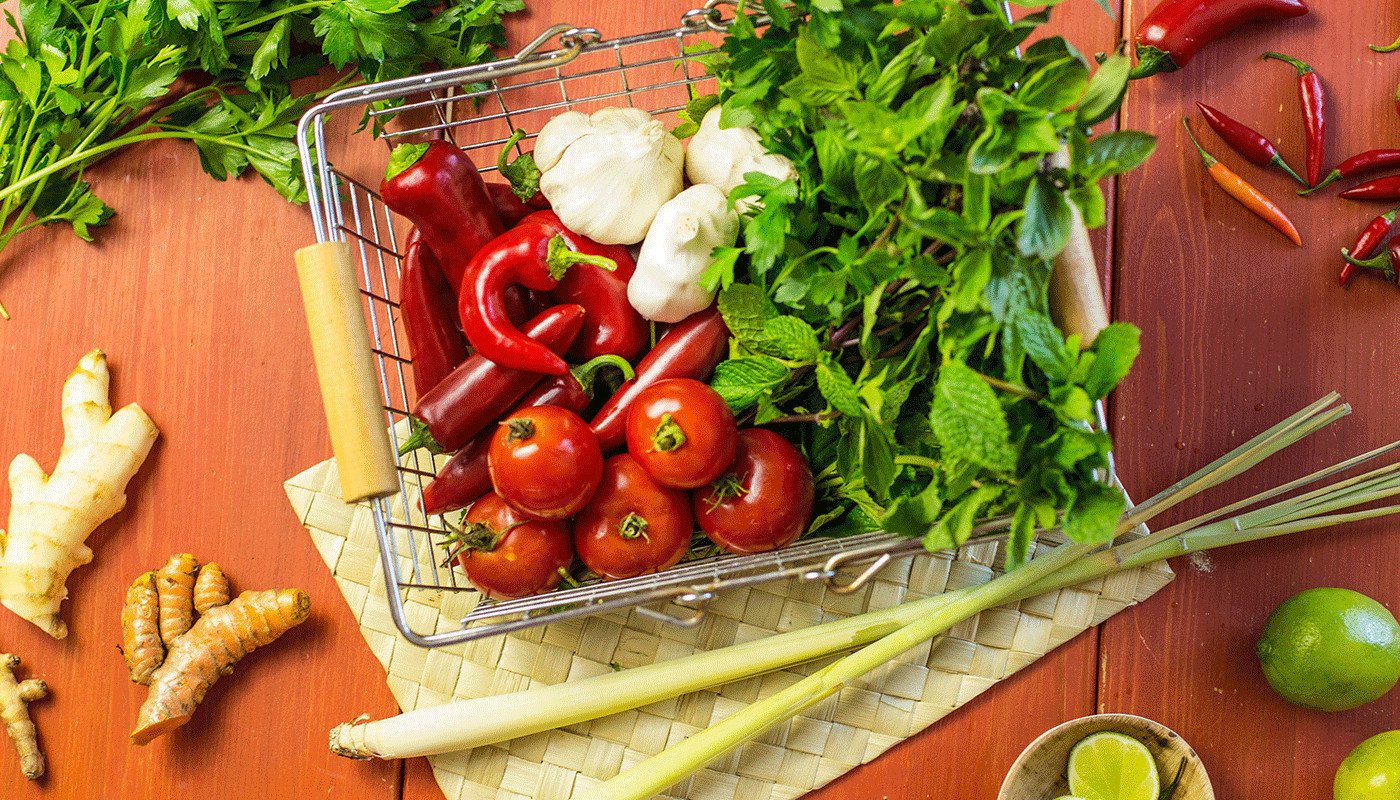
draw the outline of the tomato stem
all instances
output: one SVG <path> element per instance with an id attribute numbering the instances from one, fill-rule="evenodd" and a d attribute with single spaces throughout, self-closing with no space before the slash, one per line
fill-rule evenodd
<path id="1" fill-rule="evenodd" d="M 621 535 L 624 539 L 632 539 L 641 538 L 646 541 L 650 541 L 647 532 L 649 525 L 646 519 L 635 512 L 629 512 L 618 524 Z"/>
<path id="2" fill-rule="evenodd" d="M 526 418 L 515 418 L 502 423 L 508 427 L 507 441 L 526 441 L 534 437 L 536 431 L 536 427 L 532 419 Z"/>
<path id="3" fill-rule="evenodd" d="M 671 452 L 683 446 L 687 440 L 686 434 L 670 413 L 664 413 L 652 436 L 652 451 Z"/>

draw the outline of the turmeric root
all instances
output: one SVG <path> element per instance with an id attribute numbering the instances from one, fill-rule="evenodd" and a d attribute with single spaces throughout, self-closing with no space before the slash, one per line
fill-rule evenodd
<path id="1" fill-rule="evenodd" d="M 159 432 L 141 407 L 132 403 L 113 414 L 108 399 L 109 377 L 105 356 L 99 349 L 86 354 L 64 384 L 62 395 L 63 446 L 52 474 L 46 475 L 35 459 L 26 454 L 17 455 L 8 469 L 11 500 L 8 534 L 0 533 L 0 603 L 60 640 L 67 635 L 67 626 L 59 617 L 59 606 L 67 596 L 66 580 L 74 568 L 92 561 L 93 553 L 84 543 L 91 531 L 125 507 L 125 487 L 145 459 Z"/>
<path id="2" fill-rule="evenodd" d="M 152 676 L 164 658 L 164 648 L 161 640 L 159 626 L 160 607 L 154 572 L 147 572 L 138 577 L 128 590 L 122 614 L 123 643 L 122 650 L 132 681 L 149 686 Z"/>
<path id="3" fill-rule="evenodd" d="M 172 555 L 167 564 L 155 573 L 155 583 L 159 599 L 159 618 L 160 638 L 166 648 L 171 647 L 176 639 L 192 627 L 194 620 L 193 593 L 199 564 L 193 555 L 186 553 Z"/>
<path id="4" fill-rule="evenodd" d="M 193 602 L 195 610 L 202 616 L 211 609 L 226 604 L 230 601 L 229 584 L 219 564 L 211 562 L 202 566 L 199 570 L 193 592 Z"/>
<path id="5" fill-rule="evenodd" d="M 212 684 L 222 675 L 231 673 L 235 663 L 252 650 L 271 642 L 308 617 L 310 609 L 309 596 L 299 588 L 243 593 L 229 603 L 213 607 L 173 643 L 162 666 L 155 672 L 149 695 L 139 711 L 137 724 L 131 735 L 133 744 L 141 745 L 186 723 Z"/>
<path id="6" fill-rule="evenodd" d="M 13 654 L 0 654 L 0 717 L 18 752 L 23 775 L 31 781 L 42 776 L 45 770 L 45 760 L 39 746 L 36 728 L 30 717 L 27 704 L 46 696 L 48 692 L 46 682 L 36 679 L 28 679 L 21 682 L 14 677 L 14 670 L 20 665 L 20 658 Z"/>

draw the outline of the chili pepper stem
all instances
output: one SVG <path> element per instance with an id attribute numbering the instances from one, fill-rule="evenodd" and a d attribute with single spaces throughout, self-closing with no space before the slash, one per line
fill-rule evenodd
<path id="1" fill-rule="evenodd" d="M 417 449 L 425 449 L 435 455 L 445 452 L 444 448 L 435 438 L 425 423 L 415 417 L 410 417 L 410 435 L 403 441 L 398 451 L 398 456 L 402 457 Z"/>
<path id="2" fill-rule="evenodd" d="M 1187 119 L 1183 117 L 1183 124 L 1189 139 L 1194 146 L 1201 158 L 1205 167 L 1208 169 L 1219 163 L 1218 160 L 1207 152 L 1195 137 Z"/>
<path id="3" fill-rule="evenodd" d="M 563 236 L 557 234 L 549 241 L 546 263 L 550 276 L 558 281 L 570 267 L 581 264 L 591 265 L 611 272 L 617 269 L 616 261 L 603 256 L 589 255 L 572 250 Z"/>
<path id="4" fill-rule="evenodd" d="M 615 367 L 623 374 L 624 380 L 632 380 L 635 376 L 635 370 L 630 362 L 620 356 L 612 354 L 602 354 L 570 370 L 575 380 L 591 395 L 590 390 L 598 372 L 603 368 L 609 366 Z"/>
<path id="5" fill-rule="evenodd" d="M 1278 167 L 1303 186 L 1308 186 L 1307 181 L 1290 167 L 1281 155 L 1276 154 L 1271 161 L 1272 165 Z"/>
<path id="6" fill-rule="evenodd" d="M 1262 56 L 1263 59 L 1273 59 L 1282 61 L 1292 66 L 1296 69 L 1299 76 L 1305 75 L 1315 71 L 1310 65 L 1296 58 L 1274 51 L 1267 51 Z"/>
<path id="7" fill-rule="evenodd" d="M 1179 68 L 1170 54 L 1156 47 L 1145 45 L 1139 45 L 1135 48 L 1139 63 L 1130 71 L 1129 76 L 1131 80 L 1146 78 L 1160 73 L 1174 71 Z"/>
<path id="8" fill-rule="evenodd" d="M 1340 170 L 1334 169 L 1317 184 L 1313 186 L 1298 191 L 1297 194 L 1301 196 L 1307 196 L 1341 179 L 1343 176 Z"/>
<path id="9" fill-rule="evenodd" d="M 1400 37 L 1396 37 L 1398 38 L 1388 45 L 1368 45 L 1369 49 L 1377 53 L 1391 53 L 1400 50 Z"/>

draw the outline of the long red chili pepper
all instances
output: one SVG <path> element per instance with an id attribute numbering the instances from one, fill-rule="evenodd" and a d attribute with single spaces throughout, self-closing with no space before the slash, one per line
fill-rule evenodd
<path id="1" fill-rule="evenodd" d="M 1317 184 L 1309 189 L 1299 191 L 1299 195 L 1307 195 L 1340 179 L 1376 170 L 1400 165 L 1400 149 L 1373 149 L 1354 155 L 1342 162 Z"/>
<path id="2" fill-rule="evenodd" d="M 1189 126 L 1189 121 L 1183 118 L 1183 124 L 1191 141 L 1195 146 L 1211 178 L 1229 194 L 1240 203 L 1281 232 L 1297 245 L 1301 247 L 1303 243 L 1295 226 L 1275 204 L 1242 178 L 1212 156 L 1196 140 Z"/>
<path id="3" fill-rule="evenodd" d="M 408 236 L 400 279 L 399 301 L 411 357 L 416 395 L 421 397 L 438 384 L 469 356 L 467 341 L 459 326 L 455 296 L 445 275 L 415 228 Z"/>
<path id="4" fill-rule="evenodd" d="M 477 434 L 510 410 L 542 378 L 538 373 L 505 368 L 478 353 L 469 358 L 431 391 L 419 399 L 411 418 L 411 432 L 400 447 L 400 456 L 422 447 L 434 453 L 453 452 L 464 446 Z M 524 331 L 536 341 L 558 353 L 566 352 L 581 329 L 585 309 L 575 305 L 559 305 L 544 311 L 525 325 Z"/>
<path id="5" fill-rule="evenodd" d="M 1383 201 L 1400 200 L 1400 175 L 1391 175 L 1364 182 L 1342 192 L 1338 196 L 1347 199 Z"/>
<path id="6" fill-rule="evenodd" d="M 1278 167 L 1299 182 L 1308 185 L 1286 162 L 1279 153 L 1275 145 L 1260 133 L 1214 108 L 1198 101 L 1197 106 L 1212 129 L 1229 145 L 1238 153 L 1256 165 Z"/>
<path id="7" fill-rule="evenodd" d="M 1363 260 L 1371 258 L 1379 249 L 1391 230 L 1400 208 L 1396 208 L 1375 218 L 1361 231 L 1353 245 L 1346 250 L 1354 259 Z M 1358 269 L 1356 265 L 1348 261 L 1342 268 L 1338 276 L 1339 284 L 1345 288 Z"/>
<path id="8" fill-rule="evenodd" d="M 1325 94 L 1320 77 L 1313 67 L 1299 59 L 1270 50 L 1262 58 L 1279 60 L 1293 66 L 1297 72 L 1297 81 L 1306 137 L 1306 157 L 1305 170 L 1308 186 L 1316 186 L 1321 179 L 1325 145 Z"/>
<path id="9" fill-rule="evenodd" d="M 412 221 L 443 269 L 455 292 L 460 290 L 466 266 L 474 254 L 504 230 L 476 167 L 467 154 L 451 142 L 439 140 L 429 143 L 401 144 L 392 151 L 385 178 L 380 185 L 380 195 L 389 208 Z"/>
<path id="10" fill-rule="evenodd" d="M 453 455 L 430 483 L 423 489 L 422 508 L 427 514 L 439 514 L 465 507 L 492 489 L 487 463 L 487 452 L 493 431 L 489 426 Z M 565 375 L 547 377 L 527 393 L 516 405 L 516 409 L 549 405 L 561 407 L 582 414 L 592 401 L 592 388 L 597 371 L 607 365 L 621 369 L 626 380 L 636 375 L 629 363 L 617 356 L 605 355 L 574 368 Z"/>
<path id="11" fill-rule="evenodd" d="M 625 245 L 602 244 L 566 228 L 553 211 L 540 211 L 525 219 L 525 223 L 538 223 L 562 235 L 572 251 L 603 257 L 616 263 L 616 270 L 570 269 L 550 294 L 555 302 L 580 304 L 587 310 L 584 328 L 569 354 L 573 358 L 587 360 L 599 355 L 614 354 L 630 360 L 639 355 L 648 343 L 650 331 L 647 321 L 633 307 L 628 299 L 627 287 L 637 265 Z"/>
<path id="12" fill-rule="evenodd" d="M 688 378 L 706 381 L 727 352 L 730 333 L 717 308 L 712 307 L 686 318 L 667 331 L 637 365 L 635 378 L 624 383 L 593 417 L 590 426 L 598 436 L 605 452 L 620 447 L 625 441 L 624 422 L 632 403 L 642 390 L 660 380 L 670 378 Z"/>
<path id="13" fill-rule="evenodd" d="M 468 267 L 470 278 L 463 285 L 459 301 L 459 312 L 467 339 L 478 353 L 504 367 L 559 376 L 569 369 L 561 355 L 523 333 L 509 317 L 505 294 L 510 287 L 520 286 L 537 291 L 553 291 L 569 267 L 582 264 L 606 270 L 616 269 L 616 264 L 608 258 L 579 253 L 570 249 L 566 238 L 547 227 L 537 224 L 522 224 L 503 234 L 476 254 Z"/>
<path id="14" fill-rule="evenodd" d="M 1359 268 L 1376 271 L 1385 279 L 1393 284 L 1400 285 L 1400 238 L 1390 240 L 1386 253 L 1367 260 L 1361 260 L 1354 257 L 1344 248 L 1341 255 L 1349 264 Z"/>
<path id="15" fill-rule="evenodd" d="M 486 183 L 486 189 L 496 213 L 506 228 L 513 227 L 526 217 L 540 209 L 521 201 L 507 184 L 495 183 Z M 543 194 L 538 194 L 534 197 L 542 198 Z M 546 202 L 543 207 L 548 207 Z"/>
<path id="16" fill-rule="evenodd" d="M 1164 0 L 1150 11 L 1139 27 L 1134 37 L 1139 64 L 1131 71 L 1134 79 L 1182 68 L 1206 45 L 1247 23 L 1258 21 L 1277 21 L 1307 14 L 1309 10 L 1303 0 Z"/>

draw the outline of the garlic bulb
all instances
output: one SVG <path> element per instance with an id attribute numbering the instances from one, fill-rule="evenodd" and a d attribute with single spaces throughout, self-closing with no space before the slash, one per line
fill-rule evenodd
<path id="1" fill-rule="evenodd" d="M 792 161 L 783 155 L 766 152 L 756 131 L 750 127 L 719 128 L 721 109 L 717 105 L 703 117 L 698 131 L 691 140 L 685 160 L 685 174 L 693 184 L 708 184 L 719 188 L 726 196 L 736 187 L 744 183 L 744 173 L 760 172 L 781 180 L 798 178 Z M 746 199 L 740 203 L 741 210 L 753 201 Z"/>
<path id="2" fill-rule="evenodd" d="M 541 172 L 540 189 L 567 228 L 604 244 L 631 244 L 642 241 L 658 209 L 682 190 L 683 150 L 680 142 L 646 112 L 636 108 L 606 107 L 589 116 L 569 111 L 550 120 L 539 132 L 533 155 Z"/>
<path id="3" fill-rule="evenodd" d="M 739 222 L 737 214 L 728 207 L 727 196 L 716 187 L 706 184 L 697 184 L 687 189 L 662 206 L 656 215 L 637 258 L 636 269 L 628 285 L 628 300 L 644 318 L 660 322 L 677 322 L 708 307 L 716 294 L 701 287 L 697 281 L 711 262 L 711 253 L 717 247 L 732 247 L 738 238 Z"/>

